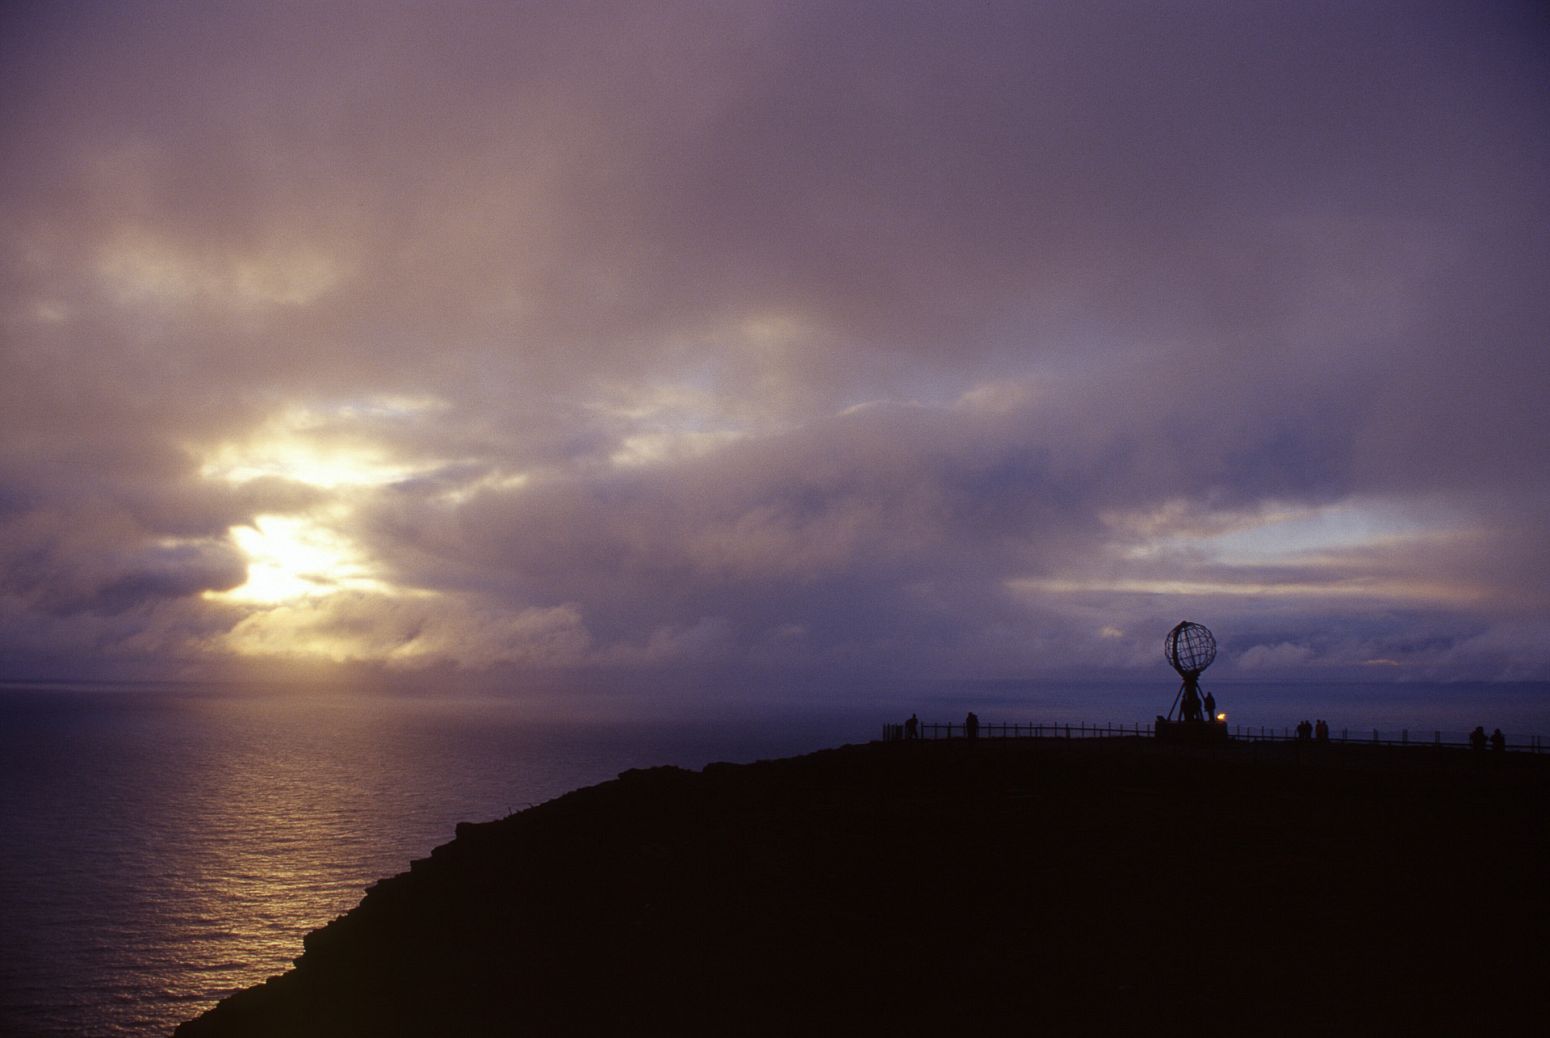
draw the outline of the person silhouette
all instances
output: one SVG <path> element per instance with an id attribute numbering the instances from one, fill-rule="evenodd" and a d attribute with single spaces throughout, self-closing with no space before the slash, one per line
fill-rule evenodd
<path id="1" fill-rule="evenodd" d="M 1312 736 L 1313 727 L 1310 721 L 1305 719 L 1298 724 L 1296 729 L 1298 741 L 1310 741 Z"/>
<path id="2" fill-rule="evenodd" d="M 905 723 L 904 728 L 905 738 L 909 740 L 913 740 L 918 738 L 918 719 L 916 715 L 912 713 Z"/>
<path id="3" fill-rule="evenodd" d="M 1485 751 L 1487 739 L 1484 731 L 1483 726 L 1477 726 L 1470 734 L 1469 739 L 1471 749 L 1476 752 L 1481 752 Z"/>
<path id="4" fill-rule="evenodd" d="M 1506 744 L 1505 736 L 1499 728 L 1495 728 L 1490 738 L 1490 745 L 1493 752 L 1498 753 L 1505 752 Z"/>
<path id="5" fill-rule="evenodd" d="M 1204 698 L 1205 721 L 1214 721 L 1216 718 L 1216 702 L 1213 695 L 1208 691 Z"/>
<path id="6" fill-rule="evenodd" d="M 1180 720 L 1185 721 L 1199 721 L 1201 717 L 1201 704 L 1194 685 L 1187 684 L 1183 692 L 1183 697 L 1180 710 Z"/>
<path id="7" fill-rule="evenodd" d="M 1316 721 L 1314 732 L 1316 741 L 1323 743 L 1329 741 L 1329 728 L 1327 723 L 1323 718 Z"/>
<path id="8" fill-rule="evenodd" d="M 971 711 L 967 714 L 964 725 L 966 737 L 972 739 L 977 738 L 979 724 L 978 719 L 975 713 Z"/>

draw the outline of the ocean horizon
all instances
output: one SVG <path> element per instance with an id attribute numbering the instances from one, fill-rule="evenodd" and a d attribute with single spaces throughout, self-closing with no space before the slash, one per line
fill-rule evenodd
<path id="1" fill-rule="evenodd" d="M 1014 681 L 912 682 L 852 700 L 795 698 L 787 702 L 732 701 L 662 714 L 609 717 L 606 703 L 578 704 L 577 717 L 535 711 L 519 697 L 377 694 L 321 689 L 233 689 L 190 685 L 0 685 L 0 899 L 0 1033 L 22 1036 L 160 1036 L 230 993 L 283 971 L 301 951 L 302 936 L 356 905 L 366 887 L 451 839 L 457 822 L 498 818 L 632 768 L 780 757 L 878 737 L 882 725 L 915 713 L 924 721 L 958 721 L 972 708 L 984 722 L 1141 725 L 1168 709 L 1173 688 L 1164 681 L 1054 684 Z M 1285 730 L 1306 716 L 1326 718 L 1334 730 L 1459 741 L 1474 725 L 1503 728 L 1513 743 L 1550 732 L 1550 684 L 1305 684 L 1207 682 L 1232 724 Z"/>

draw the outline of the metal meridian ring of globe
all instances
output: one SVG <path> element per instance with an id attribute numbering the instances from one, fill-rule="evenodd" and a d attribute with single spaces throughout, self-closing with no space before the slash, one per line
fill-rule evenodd
<path id="1" fill-rule="evenodd" d="M 1214 661 L 1217 649 L 1215 639 L 1209 629 L 1198 623 L 1182 621 L 1171 630 L 1165 639 L 1165 651 L 1168 662 L 1184 678 L 1196 677 Z"/>

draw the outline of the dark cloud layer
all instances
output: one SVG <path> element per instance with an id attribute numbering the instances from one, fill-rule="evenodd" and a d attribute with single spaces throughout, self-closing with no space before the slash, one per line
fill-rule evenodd
<path id="1" fill-rule="evenodd" d="M 0 613 L 8 671 L 208 664 L 236 655 L 626 673 L 705 665 L 993 676 L 1155 667 L 1160 632 L 1187 613 L 1229 634 L 1242 673 L 1547 678 L 1547 384 L 1547 19 L 1533 4 L 791 4 L 9 5 L 0 24 L 0 313 Z"/>

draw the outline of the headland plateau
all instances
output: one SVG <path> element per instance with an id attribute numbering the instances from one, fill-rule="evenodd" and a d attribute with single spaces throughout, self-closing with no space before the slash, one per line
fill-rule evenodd
<path id="1" fill-rule="evenodd" d="M 233 996 L 177 1030 L 177 1038 L 260 1036 L 959 1033 L 1331 1034 L 1490 1034 L 1544 1016 L 1550 965 L 1550 757 L 1441 749 L 1287 744 L 1165 745 L 1145 738 L 912 741 L 848 746 L 783 760 L 633 771 L 494 822 L 458 825 L 455 839 L 370 890 L 357 908 L 308 936 L 294 970 Z"/>

